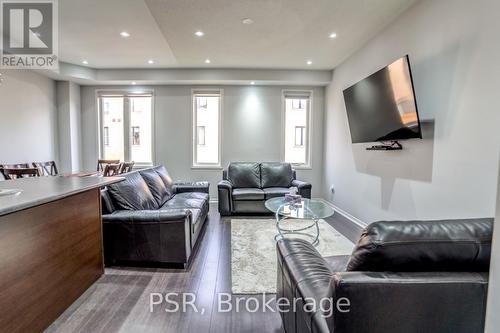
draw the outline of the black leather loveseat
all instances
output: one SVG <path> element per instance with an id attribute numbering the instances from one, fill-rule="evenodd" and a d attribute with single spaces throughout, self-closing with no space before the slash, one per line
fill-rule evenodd
<path id="1" fill-rule="evenodd" d="M 300 195 L 305 198 L 311 198 L 311 184 L 302 181 L 296 180 L 296 173 L 289 163 L 270 162 L 266 163 L 244 162 L 235 162 L 229 164 L 228 168 L 223 170 L 223 179 L 218 185 L 218 195 L 219 213 L 224 216 L 233 214 L 272 213 L 263 205 L 267 199 L 283 196 L 290 191 L 290 187 L 297 187 Z"/>
<path id="2" fill-rule="evenodd" d="M 484 328 L 493 219 L 472 219 L 466 220 L 377 222 L 366 227 L 351 256 L 322 258 L 313 246 L 305 241 L 296 239 L 284 239 L 277 242 L 278 262 L 277 299 L 286 298 L 291 305 L 293 300 L 298 300 L 296 311 L 286 311 L 281 314 L 286 333 L 304 332 L 365 333 L 415 333 L 420 332 L 447 333 L 482 333 Z M 313 303 L 320 304 L 320 300 L 329 300 L 321 311 L 319 306 L 311 311 Z M 328 310 L 328 304 L 333 304 L 333 311 Z M 309 304 L 304 311 L 303 304 Z"/>
<path id="3" fill-rule="evenodd" d="M 124 181 L 108 186 L 106 190 L 102 190 L 104 254 L 106 265 L 112 265 L 118 263 L 137 265 L 179 264 L 184 265 L 188 264 L 201 232 L 207 218 L 209 207 L 208 182 L 205 187 L 197 184 L 190 188 L 185 182 L 178 186 L 173 182 L 164 166 L 159 166 L 152 168 L 124 174 Z"/>

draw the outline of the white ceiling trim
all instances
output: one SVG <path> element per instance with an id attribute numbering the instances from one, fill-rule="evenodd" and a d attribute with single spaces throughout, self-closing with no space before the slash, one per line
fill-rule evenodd
<path id="1" fill-rule="evenodd" d="M 147 69 L 97 69 L 60 62 L 58 71 L 39 71 L 43 74 L 55 80 L 68 80 L 83 85 L 129 85 L 134 82 L 139 85 L 161 85 L 165 84 L 180 85 L 209 85 L 213 84 L 224 85 L 248 85 L 253 81 L 257 85 L 281 85 L 304 86 L 325 86 L 330 83 L 332 76 L 332 70 L 280 70 L 258 69 Z"/>

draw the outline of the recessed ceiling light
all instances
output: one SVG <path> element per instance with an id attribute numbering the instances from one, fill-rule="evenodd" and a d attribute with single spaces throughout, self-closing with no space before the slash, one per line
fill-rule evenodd
<path id="1" fill-rule="evenodd" d="M 125 37 L 130 37 L 130 34 L 128 32 L 124 31 L 120 32 L 120 34 L 121 36 L 127 38 Z"/>
<path id="2" fill-rule="evenodd" d="M 307 63 L 307 65 L 312 65 L 312 61 L 310 60 L 308 60 Z"/>
<path id="3" fill-rule="evenodd" d="M 242 18 L 242 23 L 245 24 L 249 25 L 254 23 L 254 21 L 252 19 L 248 18 L 244 18 L 243 20 Z"/>
<path id="4" fill-rule="evenodd" d="M 82 62 L 85 66 L 86 64 L 87 66 L 88 62 L 87 60 L 83 60 Z"/>
<path id="5" fill-rule="evenodd" d="M 211 63 L 211 60 L 210 59 L 206 59 L 205 62 L 207 64 Z"/>
<path id="6" fill-rule="evenodd" d="M 250 82 L 251 85 L 255 85 L 255 82 L 253 81 Z"/>
<path id="7" fill-rule="evenodd" d="M 133 85 L 136 85 L 136 82 L 134 81 L 130 83 Z"/>
<path id="8" fill-rule="evenodd" d="M 196 31 L 195 34 L 197 37 L 201 37 L 204 36 L 204 32 L 202 31 Z"/>
<path id="9" fill-rule="evenodd" d="M 148 59 L 148 64 L 153 64 L 154 62 L 154 60 L 150 59 L 149 61 Z"/>
<path id="10" fill-rule="evenodd" d="M 332 39 L 336 38 L 337 36 L 337 34 L 333 32 L 334 33 L 332 33 L 328 36 Z"/>

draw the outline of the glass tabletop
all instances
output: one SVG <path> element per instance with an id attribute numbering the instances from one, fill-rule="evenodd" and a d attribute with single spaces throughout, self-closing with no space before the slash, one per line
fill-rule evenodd
<path id="1" fill-rule="evenodd" d="M 301 203 L 295 204 L 285 201 L 285 197 L 280 197 L 267 200 L 265 203 L 266 208 L 273 212 L 285 217 L 301 219 L 319 219 L 328 217 L 334 214 L 334 209 L 320 200 L 302 198 Z"/>

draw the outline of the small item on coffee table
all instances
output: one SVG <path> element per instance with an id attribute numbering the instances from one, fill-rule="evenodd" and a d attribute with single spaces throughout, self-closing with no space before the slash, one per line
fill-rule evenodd
<path id="1" fill-rule="evenodd" d="M 291 187 L 289 193 L 285 194 L 285 201 L 294 204 L 301 203 L 302 199 L 302 196 L 298 194 L 297 195 L 298 191 L 297 187 Z"/>

